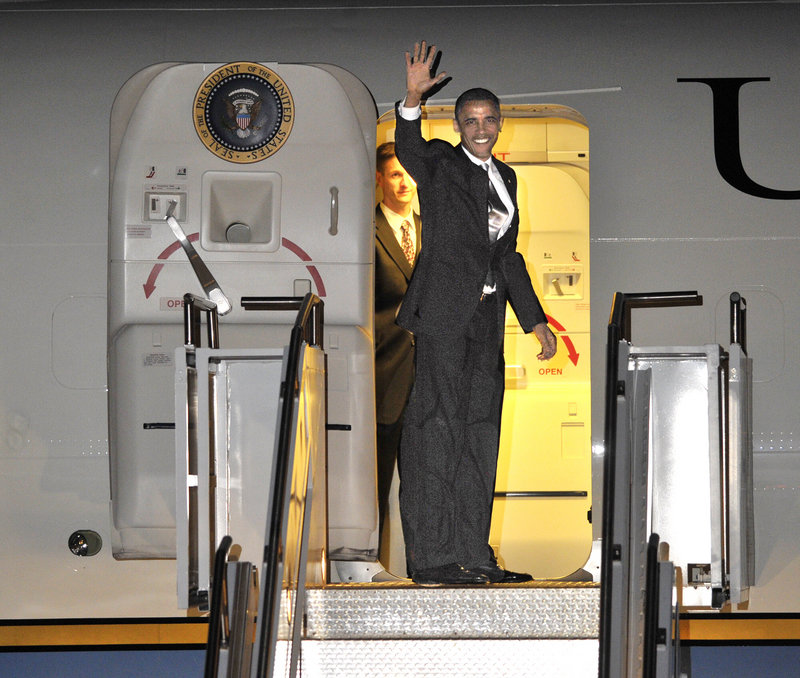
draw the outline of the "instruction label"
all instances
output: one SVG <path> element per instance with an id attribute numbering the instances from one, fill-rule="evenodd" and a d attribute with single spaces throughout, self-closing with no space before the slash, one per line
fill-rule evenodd
<path id="1" fill-rule="evenodd" d="M 155 352 L 151 353 L 143 354 L 143 367 L 172 367 L 174 363 L 173 356 L 168 353 L 162 352 Z"/>

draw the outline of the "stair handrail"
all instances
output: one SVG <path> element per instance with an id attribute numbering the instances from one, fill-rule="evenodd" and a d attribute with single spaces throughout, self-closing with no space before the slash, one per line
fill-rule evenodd
<path id="1" fill-rule="evenodd" d="M 225 575 L 227 558 L 232 542 L 232 537 L 225 535 L 216 551 L 213 572 L 209 620 L 204 672 L 204 678 L 217 678 L 219 665 L 220 648 L 227 642 L 228 636 L 226 593 L 225 588 Z"/>
<path id="2" fill-rule="evenodd" d="M 259 637 L 255 638 L 258 650 L 257 675 L 261 676 L 270 675 L 274 659 L 274 650 L 277 639 L 277 629 L 274 624 L 279 606 L 279 592 L 281 584 L 278 577 L 281 553 L 280 544 L 284 513 L 284 499 L 286 492 L 291 490 L 289 479 L 290 468 L 288 463 L 296 396 L 299 384 L 299 360 L 303 343 L 323 349 L 323 313 L 324 305 L 321 299 L 312 293 L 307 293 L 305 297 L 294 302 L 283 297 L 280 303 L 292 305 L 297 302 L 298 312 L 289 343 L 285 378 L 281 385 L 281 407 L 272 495 L 275 500 L 268 521 L 268 536 L 264 550 L 264 589 L 262 593 L 263 606 L 259 611 Z M 263 310 L 256 301 L 252 309 Z M 304 560 L 302 553 L 299 559 Z"/>
<path id="3" fill-rule="evenodd" d="M 219 348 L 218 310 L 216 303 L 192 293 L 185 293 L 183 299 L 184 329 L 184 344 L 188 347 L 200 347 L 200 339 L 201 313 L 205 313 L 207 318 L 208 348 Z"/>
<path id="4" fill-rule="evenodd" d="M 213 301 L 192 293 L 184 293 L 183 300 L 184 339 L 185 362 L 187 367 L 187 403 L 192 401 L 191 392 L 196 392 L 196 350 L 202 346 L 201 331 L 201 321 L 204 313 L 206 318 L 208 348 L 215 349 L 219 348 L 219 326 L 217 305 Z M 188 540 L 189 562 L 189 604 L 205 609 L 209 602 L 207 592 L 199 589 L 197 578 L 197 571 L 199 560 L 198 534 L 192 529 L 190 520 Z M 197 473 L 197 437 L 186 439 L 186 468 L 190 474 Z M 188 430 L 197 429 L 198 422 L 193 420 L 192 410 L 189 406 L 186 411 L 190 421 L 186 421 Z M 189 494 L 188 500 L 190 507 L 189 512 L 196 515 L 198 498 Z"/>
<path id="5" fill-rule="evenodd" d="M 644 611 L 643 658 L 642 678 L 656 678 L 656 655 L 658 640 L 659 592 L 659 583 L 660 575 L 658 565 L 659 535 L 654 533 L 649 536 L 646 561 L 646 577 Z"/>
<path id="6" fill-rule="evenodd" d="M 617 432 L 616 428 L 617 412 L 617 397 L 624 394 L 624 382 L 618 381 L 619 343 L 623 341 L 631 342 L 631 309 L 636 308 L 646 308 L 702 305 L 704 299 L 695 291 L 675 291 L 648 293 L 626 293 L 618 292 L 614 294 L 607 332 L 604 441 L 604 455 L 601 576 L 599 635 L 599 678 L 617 678 L 610 676 L 610 636 L 613 588 L 612 581 L 613 562 L 621 557 L 620 545 L 613 544 L 614 506 Z"/>
<path id="7" fill-rule="evenodd" d="M 746 300 L 741 296 L 739 292 L 732 292 L 729 297 L 730 305 L 730 343 L 740 345 L 745 355 L 747 354 L 746 341 Z"/>

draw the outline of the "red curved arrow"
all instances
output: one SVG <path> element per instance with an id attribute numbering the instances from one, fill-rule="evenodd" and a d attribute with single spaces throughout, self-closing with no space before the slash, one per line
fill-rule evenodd
<path id="1" fill-rule="evenodd" d="M 580 353 L 577 352 L 571 339 L 566 334 L 561 334 L 560 336 L 568 350 L 568 356 L 573 365 L 577 366 Z M 556 329 L 560 332 L 564 332 L 566 328 L 562 325 L 551 316 L 546 315 L 548 322 Z"/>
<path id="2" fill-rule="evenodd" d="M 156 288 L 155 281 L 157 277 L 164 265 L 165 264 L 155 264 L 152 269 L 145 284 L 143 286 L 146 299 L 149 298 Z"/>
<path id="3" fill-rule="evenodd" d="M 155 281 L 164 265 L 165 264 L 155 264 L 152 269 L 145 284 L 143 286 L 145 297 L 149 298 L 156 289 Z M 165 260 L 181 248 L 180 242 L 176 240 L 172 243 L 156 257 L 161 260 Z M 199 238 L 199 232 L 187 235 L 187 239 L 191 242 L 196 242 Z"/>
<path id="4" fill-rule="evenodd" d="M 308 265 L 306 267 L 315 283 L 319 297 L 326 297 L 326 292 L 325 287 L 320 274 L 314 265 Z M 295 243 L 286 238 L 282 238 L 282 245 L 291 251 L 303 261 L 312 261 L 311 257 L 301 248 Z"/>
<path id="5" fill-rule="evenodd" d="M 152 269 L 145 284 L 143 286 L 145 297 L 149 298 L 156 289 L 155 281 L 165 264 L 155 264 Z M 305 266 L 315 283 L 319 297 L 326 297 L 326 290 L 324 284 L 316 266 L 312 265 Z M 306 252 L 295 243 L 286 238 L 282 238 L 282 245 L 291 251 L 303 261 L 310 262 L 311 258 Z M 164 261 L 181 248 L 180 242 L 176 240 L 161 252 L 157 258 Z M 199 232 L 187 235 L 187 239 L 191 242 L 196 242 L 199 238 Z"/>

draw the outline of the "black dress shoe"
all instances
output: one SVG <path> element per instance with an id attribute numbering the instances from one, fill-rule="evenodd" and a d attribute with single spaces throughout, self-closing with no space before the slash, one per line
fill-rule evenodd
<path id="1" fill-rule="evenodd" d="M 505 584 L 518 583 L 525 583 L 533 580 L 532 576 L 526 573 L 520 573 L 507 570 L 501 568 L 495 563 L 490 563 L 483 565 L 470 567 L 470 571 L 485 575 L 490 583 L 501 583 Z"/>
<path id="2" fill-rule="evenodd" d="M 464 586 L 486 584 L 489 580 L 485 574 L 465 569 L 457 563 L 452 563 L 444 565 L 418 570 L 412 574 L 412 579 L 417 585 L 428 587 L 446 585 L 453 585 Z"/>

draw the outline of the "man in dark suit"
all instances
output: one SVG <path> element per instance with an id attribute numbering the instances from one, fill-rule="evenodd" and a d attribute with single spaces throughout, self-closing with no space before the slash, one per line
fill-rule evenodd
<path id="1" fill-rule="evenodd" d="M 416 185 L 396 158 L 393 141 L 378 146 L 376 161 L 376 181 L 382 192 L 382 201 L 376 206 L 375 291 L 374 341 L 375 349 L 377 443 L 377 486 L 381 536 L 387 513 L 389 493 L 396 461 L 402 427 L 403 414 L 414 379 L 414 356 L 413 335 L 396 324 L 395 319 L 411 278 L 414 262 L 420 248 L 420 218 L 412 211 L 412 203 L 416 193 Z"/>
<path id="2" fill-rule="evenodd" d="M 398 316 L 398 324 L 416 335 L 416 378 L 405 415 L 399 461 L 401 510 L 407 559 L 414 582 L 424 585 L 528 582 L 530 575 L 500 569 L 488 543 L 496 470 L 504 381 L 503 339 L 506 302 L 510 302 L 524 332 L 533 333 L 541 344 L 540 361 L 553 357 L 557 343 L 534 291 L 522 255 L 516 251 L 519 216 L 516 201 L 516 174 L 491 154 L 503 124 L 498 97 L 484 89 L 467 90 L 456 100 L 454 126 L 462 141 L 455 147 L 441 140 L 423 140 L 420 127 L 420 103 L 427 92 L 442 82 L 446 74 L 433 75 L 436 48 L 423 42 L 406 54 L 407 90 L 405 100 L 397 105 L 396 152 L 398 159 L 416 181 L 425 231 L 424 245 Z"/>

